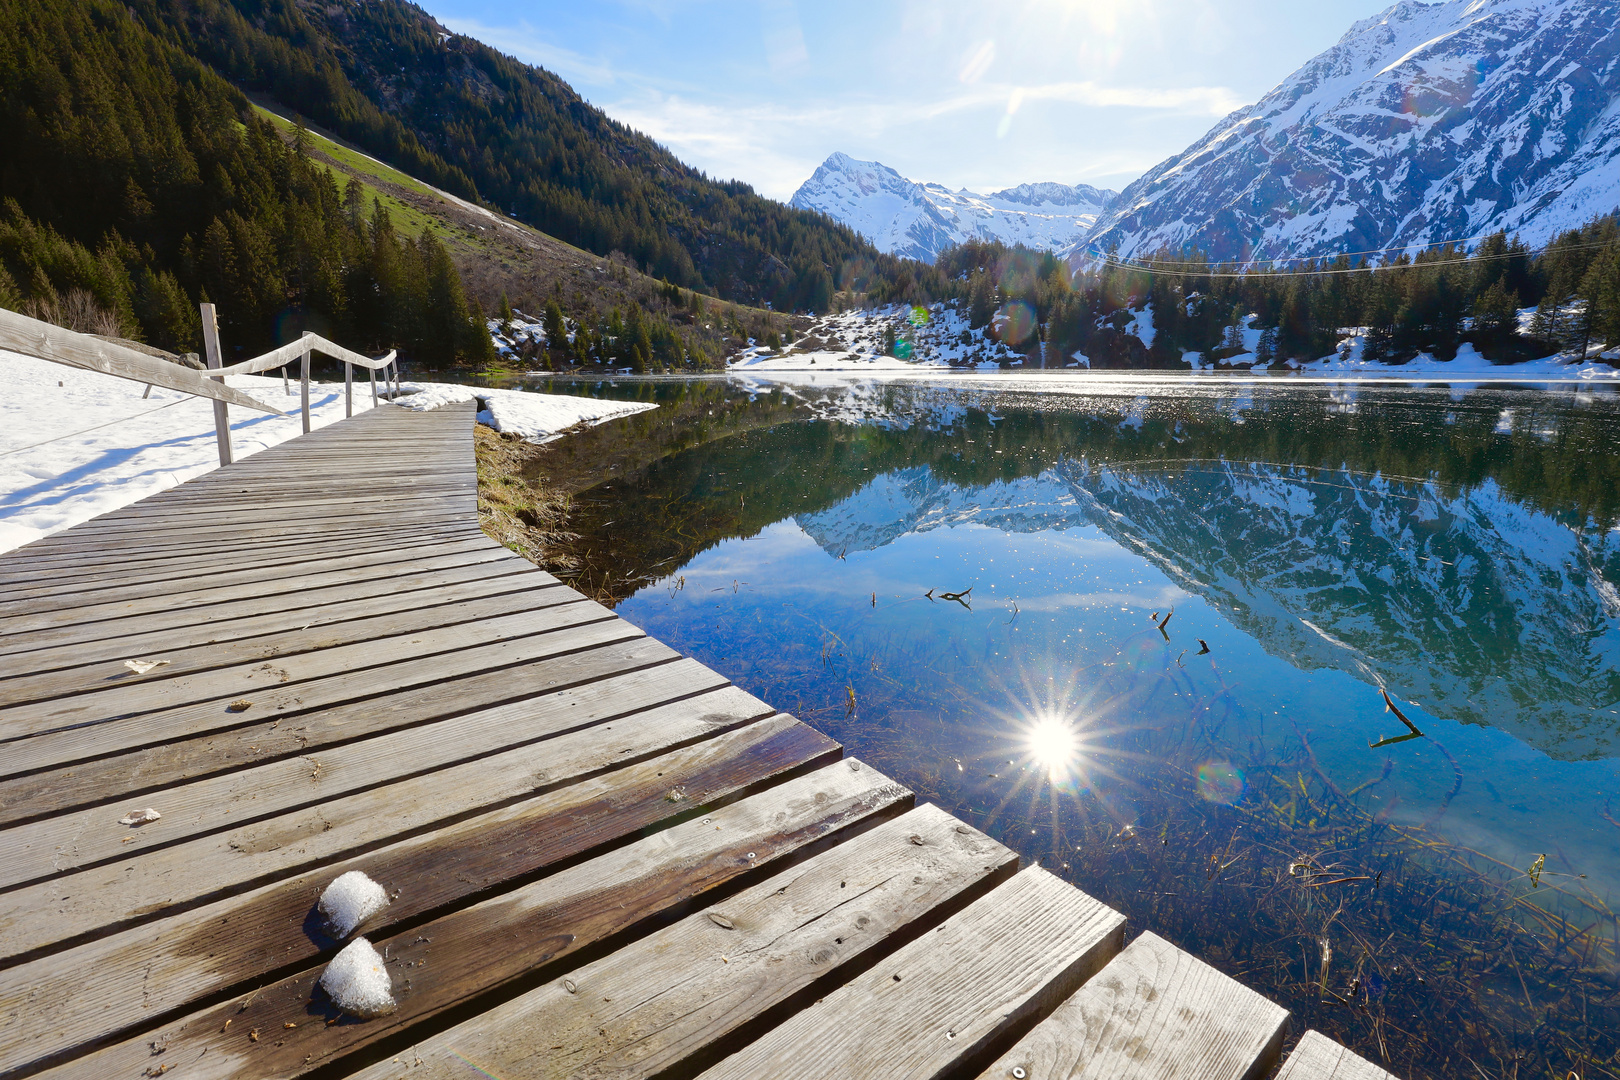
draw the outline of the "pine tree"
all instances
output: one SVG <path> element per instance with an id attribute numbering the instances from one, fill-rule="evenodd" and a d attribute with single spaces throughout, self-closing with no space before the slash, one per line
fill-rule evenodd
<path id="1" fill-rule="evenodd" d="M 554 297 L 546 302 L 543 318 L 543 329 L 548 350 L 555 356 L 566 356 L 569 351 L 565 319 L 560 305 Z"/>
<path id="2" fill-rule="evenodd" d="M 1279 359 L 1278 347 L 1279 333 L 1278 328 L 1268 326 L 1262 330 L 1258 339 L 1255 351 L 1255 365 L 1270 365 Z"/>

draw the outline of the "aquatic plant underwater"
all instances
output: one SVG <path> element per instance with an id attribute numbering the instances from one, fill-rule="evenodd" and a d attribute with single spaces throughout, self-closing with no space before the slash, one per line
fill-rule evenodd
<path id="1" fill-rule="evenodd" d="M 737 434 L 660 459 L 576 499 L 584 581 L 635 623 L 838 739 L 852 752 L 1127 915 L 1292 1010 L 1294 1036 L 1314 1026 L 1403 1077 L 1620 1077 L 1620 924 L 1612 908 L 1620 830 L 1606 792 L 1615 786 L 1614 647 L 1620 633 L 1607 600 L 1620 576 L 1612 497 L 1529 479 L 1559 456 L 1602 481 L 1615 466 L 1598 458 L 1620 430 L 1614 405 L 1514 397 L 1507 424 L 1499 394 L 1363 398 L 1347 417 L 1342 401 L 1294 389 L 1294 398 L 1233 408 L 1229 399 L 1148 407 L 1133 399 L 1060 409 L 1022 399 L 893 400 L 886 420 L 813 419 Z M 1537 580 L 1541 548 L 1573 529 L 1578 557 L 1560 580 Z"/>

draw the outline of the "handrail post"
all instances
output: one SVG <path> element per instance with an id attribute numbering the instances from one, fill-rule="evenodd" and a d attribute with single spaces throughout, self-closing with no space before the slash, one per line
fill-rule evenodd
<path id="1" fill-rule="evenodd" d="M 346 418 L 352 418 L 353 413 L 352 408 L 352 364 L 346 360 L 344 363 L 345 383 L 345 412 Z"/>
<path id="2" fill-rule="evenodd" d="M 288 374 L 287 365 L 282 365 L 281 372 L 283 377 L 284 389 L 284 394 L 290 397 L 290 389 L 288 379 L 289 378 Z"/>
<path id="3" fill-rule="evenodd" d="M 221 353 L 217 327 L 215 305 L 203 302 L 200 306 L 200 311 L 207 367 L 216 370 L 222 366 Z M 215 423 L 219 458 L 221 466 L 231 465 L 233 458 L 227 405 L 225 401 L 214 399 L 212 403 Z M 215 380 L 223 384 L 223 376 L 215 376 Z"/>
<path id="4" fill-rule="evenodd" d="M 301 404 L 303 433 L 308 434 L 311 430 L 311 421 L 309 387 L 311 356 L 311 351 L 307 346 L 302 353 L 301 362 Z M 311 335 L 306 332 L 305 339 Z"/>
<path id="5" fill-rule="evenodd" d="M 373 408 L 377 408 L 378 402 L 377 382 L 376 375 L 376 369 L 367 369 L 369 371 Z"/>

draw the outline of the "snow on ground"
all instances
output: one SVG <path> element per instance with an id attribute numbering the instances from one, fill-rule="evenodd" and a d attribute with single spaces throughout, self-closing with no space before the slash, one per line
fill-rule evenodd
<path id="1" fill-rule="evenodd" d="M 430 409 L 454 402 L 477 401 L 477 421 L 504 433 L 515 434 L 529 442 L 544 443 L 559 437 L 568 429 L 582 423 L 593 425 L 656 408 L 656 404 L 592 399 L 572 396 L 547 395 L 517 390 L 490 389 L 456 384 L 401 382 L 400 406 L 414 409 Z"/>
<path id="2" fill-rule="evenodd" d="M 6 551 L 142 499 L 218 467 L 211 400 L 155 387 L 145 399 L 141 383 L 0 351 L 0 551 Z M 432 384 L 412 384 L 415 407 L 477 397 L 485 399 L 493 425 L 538 442 L 580 422 L 597 422 L 654 406 Z M 281 417 L 232 405 L 230 415 L 234 455 L 237 461 L 302 433 L 297 381 L 286 394 L 277 377 L 231 376 L 228 383 L 286 411 Z M 311 383 L 311 426 L 319 428 L 344 418 L 343 384 Z M 369 384 L 358 380 L 353 391 L 356 414 L 371 407 Z"/>
<path id="3" fill-rule="evenodd" d="M 1024 374 L 1021 356 L 1010 353 L 980 330 L 969 330 L 966 314 L 955 304 L 940 303 L 925 310 L 925 318 L 906 306 L 847 311 L 818 318 L 804 339 L 805 352 L 797 342 L 782 354 L 757 346 L 743 351 L 727 369 L 736 375 L 800 380 L 813 374 L 838 376 L 869 375 L 878 378 L 935 378 L 952 368 L 954 378 L 971 373 L 992 373 L 1024 381 L 1066 377 L 1053 370 Z M 1290 370 L 1231 372 L 1230 367 L 1254 363 L 1261 333 L 1252 314 L 1245 317 L 1239 331 L 1244 351 L 1225 360 L 1220 373 L 1196 351 L 1183 354 L 1194 371 L 1223 378 L 1288 379 L 1463 381 L 1472 382 L 1620 381 L 1620 370 L 1607 361 L 1620 361 L 1620 348 L 1594 347 L 1587 362 L 1566 354 L 1516 364 L 1494 365 L 1466 343 L 1451 362 L 1424 353 L 1402 365 L 1363 360 L 1361 336 L 1345 337 L 1338 352 L 1307 364 L 1294 364 Z M 1124 330 L 1151 345 L 1156 330 L 1151 309 L 1133 313 Z M 1096 370 L 1092 378 L 1113 380 L 1178 378 L 1177 372 Z M 886 328 L 913 345 L 909 360 L 880 355 Z M 1068 368 L 1087 369 L 1090 361 L 1081 353 L 1074 353 Z M 1535 313 L 1532 307 L 1521 313 L 1521 323 Z M 1000 367 L 1002 359 L 1010 361 L 1010 372 Z"/>

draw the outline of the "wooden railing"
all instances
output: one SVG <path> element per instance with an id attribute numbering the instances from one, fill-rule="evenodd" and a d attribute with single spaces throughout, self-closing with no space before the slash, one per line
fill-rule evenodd
<path id="1" fill-rule="evenodd" d="M 90 335 L 73 331 L 0 308 L 0 348 L 61 364 L 94 371 L 212 399 L 220 463 L 228 466 L 233 460 L 227 406 L 233 404 L 281 416 L 284 411 L 224 383 L 225 375 L 254 373 L 281 368 L 286 387 L 286 367 L 295 359 L 300 360 L 302 426 L 305 434 L 311 430 L 309 375 L 311 353 L 318 352 L 345 364 L 345 416 L 352 416 L 352 369 L 357 366 L 369 369 L 373 406 L 378 403 L 377 371 L 384 370 L 385 380 L 391 377 L 394 396 L 399 392 L 398 362 L 394 350 L 377 360 L 356 353 L 315 334 L 306 332 L 298 341 L 228 367 L 222 366 L 215 309 L 211 303 L 200 305 L 208 371 L 199 371 Z"/>
<path id="2" fill-rule="evenodd" d="M 215 311 L 213 304 L 201 304 L 202 325 L 209 375 L 223 383 L 224 375 L 249 374 L 280 368 L 286 386 L 286 368 L 295 358 L 300 361 L 302 427 L 305 434 L 311 430 L 309 395 L 310 358 L 314 351 L 343 362 L 345 371 L 345 416 L 352 416 L 352 371 L 355 365 L 369 370 L 373 407 L 378 403 L 376 379 L 378 370 L 385 370 L 385 380 L 392 376 L 392 396 L 397 396 L 399 389 L 397 354 L 393 349 L 381 358 L 373 359 L 347 349 L 311 332 L 305 332 L 300 339 L 257 357 L 226 367 L 222 367 Z M 214 410 L 222 465 L 230 465 L 232 456 L 225 402 L 215 399 Z"/>

